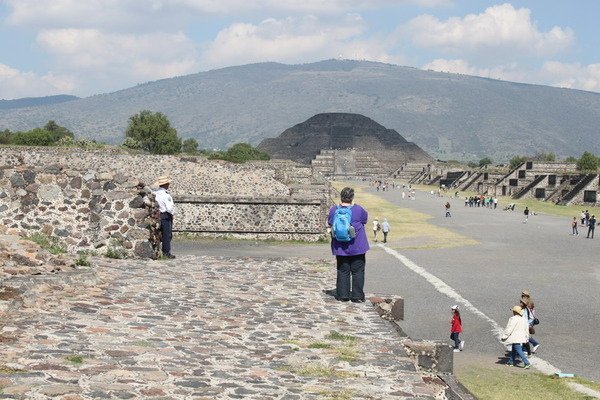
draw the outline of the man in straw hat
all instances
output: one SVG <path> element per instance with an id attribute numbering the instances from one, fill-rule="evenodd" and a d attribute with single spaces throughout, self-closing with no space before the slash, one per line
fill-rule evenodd
<path id="1" fill-rule="evenodd" d="M 511 352 L 507 365 L 512 366 L 515 364 L 517 354 L 525 364 L 524 368 L 526 369 L 530 368 L 530 363 L 529 361 L 523 352 L 522 344 L 528 342 L 529 338 L 529 332 L 527 322 L 523 317 L 523 309 L 519 306 L 515 306 L 512 308 L 513 316 L 508 321 L 507 325 L 501 338 L 504 343 L 512 345 Z"/>
<path id="2" fill-rule="evenodd" d="M 175 212 L 175 207 L 174 202 L 168 190 L 171 180 L 165 176 L 160 176 L 154 184 L 159 187 L 155 191 L 155 199 L 159 208 L 160 214 L 160 225 L 162 240 L 162 252 L 164 257 L 169 258 L 176 258 L 171 253 L 172 226 L 173 222 L 173 216 Z"/>

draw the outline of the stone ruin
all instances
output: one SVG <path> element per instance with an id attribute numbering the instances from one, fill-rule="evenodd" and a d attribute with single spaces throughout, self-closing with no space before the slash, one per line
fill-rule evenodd
<path id="1" fill-rule="evenodd" d="M 396 131 L 385 127 L 362 115 L 345 113 L 323 113 L 314 116 L 304 122 L 286 130 L 278 137 L 263 140 L 258 147 L 276 159 L 286 159 L 312 165 L 313 169 L 326 176 L 349 177 L 381 177 L 389 175 L 401 164 L 407 162 L 430 162 L 434 160 L 415 143 L 409 142 Z"/>
<path id="2" fill-rule="evenodd" d="M 151 185 L 159 175 L 169 175 L 173 180 L 170 189 L 178 210 L 174 223 L 174 232 L 188 232 L 201 235 L 251 238 L 318 240 L 324 237 L 326 214 L 330 201 L 330 185 L 314 175 L 310 169 L 290 162 L 259 162 L 239 165 L 197 157 L 160 156 L 131 154 L 116 149 L 100 150 L 88 150 L 61 148 L 35 148 L 1 147 L 0 152 L 0 224 L 30 234 L 36 232 L 55 238 L 72 254 L 83 250 L 103 254 L 109 251 L 120 251 L 130 256 L 155 257 L 159 246 L 155 205 Z"/>

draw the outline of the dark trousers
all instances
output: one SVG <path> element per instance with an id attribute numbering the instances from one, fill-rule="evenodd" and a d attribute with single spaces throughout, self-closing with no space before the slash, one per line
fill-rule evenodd
<path id="1" fill-rule="evenodd" d="M 344 300 L 349 299 L 357 301 L 364 301 L 365 297 L 363 289 L 364 288 L 365 270 L 365 254 L 359 254 L 361 255 L 347 256 L 336 256 L 337 262 L 337 282 L 336 286 L 337 294 L 336 298 Z"/>
<path id="2" fill-rule="evenodd" d="M 162 246 L 162 251 L 163 255 L 171 254 L 172 227 L 173 219 L 172 214 L 166 212 L 160 214 L 160 223 Z"/>
<path id="3" fill-rule="evenodd" d="M 595 237 L 594 236 L 594 231 L 595 227 L 590 225 L 588 229 L 587 237 L 589 238 L 591 233 L 591 238 Z"/>
<path id="4" fill-rule="evenodd" d="M 459 332 L 451 332 L 450 338 L 454 341 L 454 348 L 459 350 L 460 346 Z"/>

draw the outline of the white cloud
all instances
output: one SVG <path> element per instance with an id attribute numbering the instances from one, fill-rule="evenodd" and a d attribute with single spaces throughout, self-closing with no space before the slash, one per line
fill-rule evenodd
<path id="1" fill-rule="evenodd" d="M 595 64 L 583 65 L 576 63 L 571 64 L 554 61 L 548 61 L 543 64 L 541 71 L 541 78 L 547 80 L 551 85 L 555 86 L 600 92 L 600 64 Z"/>
<path id="2" fill-rule="evenodd" d="M 54 29 L 41 31 L 37 37 L 38 44 L 45 50 L 55 56 L 61 69 L 69 70 L 74 74 L 83 74 L 87 76 L 91 73 L 99 76 L 111 74 L 124 80 L 131 84 L 142 81 L 158 79 L 195 72 L 199 67 L 196 61 L 197 55 L 195 44 L 183 32 L 171 33 L 163 33 L 159 32 L 139 35 L 106 33 L 95 29 Z"/>
<path id="3" fill-rule="evenodd" d="M 480 68 L 470 65 L 468 61 L 460 59 L 436 59 L 422 67 L 422 69 L 429 70 L 454 73 L 477 76 L 495 79 L 518 81 L 520 81 L 524 78 L 525 74 L 517 68 L 517 64 L 513 63 L 506 65 L 501 65 L 488 68 Z"/>
<path id="4" fill-rule="evenodd" d="M 480 14 L 469 14 L 462 18 L 455 17 L 442 21 L 430 15 L 422 15 L 411 20 L 407 25 L 405 30 L 411 36 L 414 43 L 420 46 L 438 48 L 451 53 L 461 53 L 473 51 L 497 51 L 503 49 L 511 52 L 528 53 L 532 52 L 540 55 L 557 53 L 563 50 L 574 42 L 574 32 L 569 28 L 554 27 L 548 32 L 539 31 L 535 22 L 531 20 L 530 10 L 525 8 L 516 9 L 509 3 L 490 7 Z"/>
<path id="5" fill-rule="evenodd" d="M 41 92 L 45 95 L 50 95 L 68 93 L 74 89 L 75 83 L 72 78 L 65 76 L 58 76 L 51 73 L 41 76 L 32 72 L 23 72 L 4 64 L 0 63 L 0 98 L 9 99 L 24 97 L 32 97 L 39 96 Z"/>
<path id="6" fill-rule="evenodd" d="M 366 24 L 359 15 L 351 14 L 346 16 L 340 21 L 331 21 L 325 23 L 313 15 L 303 18 L 267 19 L 259 24 L 235 23 L 219 32 L 216 38 L 209 46 L 203 56 L 204 64 L 212 67 L 264 61 L 273 61 L 293 63 L 335 57 L 368 59 L 382 61 L 393 61 L 386 51 L 387 46 L 384 41 L 360 39 L 366 30 Z"/>

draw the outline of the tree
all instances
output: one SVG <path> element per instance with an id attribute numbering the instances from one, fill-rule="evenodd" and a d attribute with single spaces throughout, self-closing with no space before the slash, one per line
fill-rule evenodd
<path id="1" fill-rule="evenodd" d="M 487 165 L 492 164 L 492 161 L 489 157 L 485 157 L 479 161 L 479 167 L 482 167 Z"/>
<path id="2" fill-rule="evenodd" d="M 52 133 L 53 139 L 53 143 L 57 142 L 63 138 L 67 137 L 68 138 L 74 139 L 74 134 L 68 129 L 57 124 L 54 120 L 49 120 L 43 128 L 45 130 Z"/>
<path id="3" fill-rule="evenodd" d="M 236 143 L 225 152 L 213 153 L 209 158 L 217 159 L 221 159 L 237 163 L 242 163 L 246 161 L 253 160 L 269 160 L 270 156 L 266 153 L 253 147 L 249 144 L 245 143 Z"/>
<path id="4" fill-rule="evenodd" d="M 193 138 L 189 138 L 185 140 L 184 139 L 182 146 L 182 152 L 188 154 L 193 154 L 197 153 L 198 149 L 198 142 Z"/>
<path id="5" fill-rule="evenodd" d="M 513 169 L 517 168 L 520 164 L 524 163 L 527 159 L 526 157 L 520 156 L 514 156 L 514 157 L 510 159 L 509 164 L 510 162 L 510 168 Z"/>
<path id="6" fill-rule="evenodd" d="M 9 144 L 11 143 L 12 133 L 10 130 L 6 129 L 4 131 L 0 131 L 0 144 Z"/>
<path id="7" fill-rule="evenodd" d="M 576 157 L 572 156 L 568 156 L 565 160 L 567 162 L 578 162 L 578 159 Z"/>
<path id="8" fill-rule="evenodd" d="M 596 171 L 600 164 L 600 160 L 593 154 L 589 152 L 584 152 L 580 158 L 577 163 L 577 169 L 581 171 Z"/>
<path id="9" fill-rule="evenodd" d="M 130 138 L 138 144 L 140 148 L 153 154 L 175 154 L 181 152 L 181 140 L 177 135 L 177 131 L 171 126 L 169 121 L 165 115 L 159 112 L 155 113 L 145 109 L 138 114 L 134 115 L 129 118 L 128 126 L 125 133 L 127 138 Z"/>
<path id="10" fill-rule="evenodd" d="M 35 146 L 49 146 L 55 143 L 55 137 L 53 133 L 42 128 L 37 128 L 26 132 L 17 132 L 13 134 L 11 139 L 11 143 L 18 145 Z"/>

